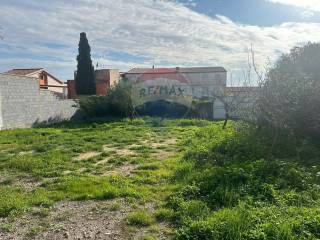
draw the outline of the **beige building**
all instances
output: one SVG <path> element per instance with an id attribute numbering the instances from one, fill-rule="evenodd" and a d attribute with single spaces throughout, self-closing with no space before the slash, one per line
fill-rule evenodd
<path id="1" fill-rule="evenodd" d="M 31 77 L 38 78 L 39 80 L 39 87 L 42 89 L 46 89 L 56 93 L 64 99 L 67 95 L 67 85 L 65 84 L 60 80 L 42 68 L 31 68 L 27 69 L 13 69 L 6 72 L 4 74 L 8 74 L 20 76 Z"/>
<path id="2" fill-rule="evenodd" d="M 216 98 L 216 96 L 224 96 L 226 88 L 227 72 L 223 67 L 197 67 L 183 68 L 178 67 L 174 68 L 135 68 L 127 72 L 122 74 L 121 83 L 132 87 L 133 104 L 137 106 L 146 102 L 161 100 L 167 100 L 189 106 L 191 105 L 194 99 L 203 100 L 205 107 L 202 115 L 208 118 L 219 119 L 224 119 L 226 114 L 223 102 Z"/>
<path id="3" fill-rule="evenodd" d="M 188 93 L 197 98 L 213 96 L 216 91 L 223 91 L 226 86 L 227 76 L 227 71 L 222 67 L 199 67 L 181 68 L 177 67 L 175 68 L 135 68 L 127 72 L 122 74 L 122 82 L 131 85 L 140 80 L 143 79 L 143 81 L 154 80 L 159 79 L 163 81 L 175 79 L 179 81 L 185 81 L 189 87 L 188 91 L 192 91 Z"/>

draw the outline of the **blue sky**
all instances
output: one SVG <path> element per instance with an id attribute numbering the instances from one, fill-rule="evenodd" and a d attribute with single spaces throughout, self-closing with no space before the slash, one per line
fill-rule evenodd
<path id="1" fill-rule="evenodd" d="M 261 0 L 201 0 L 195 1 L 181 0 L 180 2 L 185 4 L 193 10 L 207 15 L 214 18 L 216 14 L 226 16 L 232 20 L 239 23 L 262 26 L 271 26 L 280 24 L 286 22 L 320 22 L 320 14 L 314 10 L 314 12 L 310 11 L 306 8 L 297 7 L 297 5 L 291 4 L 281 4 L 282 1 L 276 2 Z M 302 2 L 305 0 L 300 0 L 298 1 Z"/>
<path id="2" fill-rule="evenodd" d="M 248 49 L 253 46 L 255 53 L 257 65 L 261 71 L 271 66 L 282 53 L 287 53 L 293 46 L 302 45 L 310 41 L 320 41 L 320 1 L 316 0 L 134 0 L 47 0 L 40 1 L 33 0 L 0 0 L 0 34 L 3 38 L 0 42 L 0 72 L 13 68 L 44 67 L 63 80 L 71 79 L 76 66 L 77 45 L 79 40 L 79 32 L 86 31 L 92 50 L 93 63 L 99 62 L 99 67 L 110 68 L 119 68 L 122 72 L 134 67 L 162 66 L 224 66 L 235 79 L 241 79 L 250 67 L 248 63 Z"/>

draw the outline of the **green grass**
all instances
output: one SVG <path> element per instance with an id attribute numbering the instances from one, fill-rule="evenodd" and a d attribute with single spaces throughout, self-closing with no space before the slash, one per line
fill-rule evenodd
<path id="1" fill-rule="evenodd" d="M 153 223 L 153 219 L 146 213 L 146 210 L 138 209 L 140 210 L 136 210 L 128 215 L 126 218 L 127 224 L 130 225 L 139 227 L 144 226 L 149 226 Z"/>
<path id="2" fill-rule="evenodd" d="M 145 236 L 141 239 L 144 240 L 156 240 L 156 238 L 152 236 Z"/>
<path id="3" fill-rule="evenodd" d="M 283 239 L 297 239 L 308 240 L 320 238 L 320 182 L 319 149 L 318 145 L 307 140 L 282 139 L 270 155 L 270 143 L 265 133 L 239 123 L 230 122 L 226 130 L 222 130 L 222 123 L 188 119 L 172 120 L 156 118 L 139 118 L 132 120 L 96 119 L 91 122 L 79 123 L 66 122 L 41 128 L 0 131 L 0 216 L 9 219 L 28 213 L 44 218 L 50 215 L 51 207 L 55 202 L 64 200 L 77 201 L 115 201 L 106 208 L 111 211 L 126 210 L 126 203 L 133 210 L 124 221 L 134 230 L 144 226 L 146 239 L 157 235 L 151 230 L 163 225 L 169 226 L 174 232 L 172 238 L 177 240 L 192 239 L 242 240 Z M 162 146 L 156 149 L 142 142 L 146 140 L 164 144 L 169 139 L 179 139 L 176 146 Z M 174 151 L 174 156 L 160 160 L 156 158 L 156 151 Z M 76 160 L 78 155 L 97 151 L 100 155 L 84 160 Z M 114 148 L 133 151 L 135 155 L 118 155 Z M 29 230 L 30 238 L 46 228 L 40 226 Z M 2 231 L 10 231 L 12 223 L 0 225 Z M 110 151 L 104 151 L 104 145 L 110 145 Z M 153 207 L 152 212 L 148 207 L 151 202 Z M 115 175 L 105 174 L 114 171 Z M 134 169 L 128 174 L 132 165 Z M 105 160 L 103 164 L 96 164 Z"/>
<path id="4" fill-rule="evenodd" d="M 17 188 L 8 186 L 4 187 L 0 186 L 0 217 L 6 217 L 13 214 L 17 214 L 22 212 L 26 210 L 31 206 L 50 206 L 53 202 L 49 198 L 46 190 L 40 188 L 32 192 L 26 192 L 22 189 Z"/>
<path id="5" fill-rule="evenodd" d="M 118 203 L 113 203 L 109 206 L 109 210 L 114 211 L 119 211 L 121 209 L 121 205 Z"/>
<path id="6" fill-rule="evenodd" d="M 142 145 L 132 149 L 136 154 L 132 156 L 120 156 L 116 154 L 114 147 L 130 149 L 130 145 L 138 143 L 147 139 L 159 139 L 164 142 L 170 135 L 182 136 L 181 129 L 175 120 L 165 120 L 149 118 L 143 118 L 132 120 L 97 119 L 90 122 L 67 122 L 31 129 L 20 129 L 0 131 L 0 176 L 4 176 L 0 180 L 0 216 L 5 217 L 22 214 L 37 206 L 39 209 L 32 210 L 40 215 L 48 215 L 49 213 L 42 209 L 64 199 L 75 200 L 105 200 L 117 198 L 125 198 L 131 201 L 160 201 L 173 190 L 169 187 L 160 187 L 159 183 L 164 186 L 174 167 L 174 162 L 167 160 L 158 163 L 150 155 L 154 150 L 148 146 Z M 116 169 L 127 164 L 137 164 L 137 169 L 131 177 L 112 176 L 103 176 L 104 172 Z M 101 155 L 84 160 L 74 160 L 78 155 L 86 152 L 97 152 Z M 102 151 L 105 145 L 112 145 L 112 151 Z M 96 165 L 97 161 L 109 160 L 101 165 Z M 191 129 L 198 129 L 192 125 Z M 156 120 L 161 126 L 156 125 Z"/>
<path id="7" fill-rule="evenodd" d="M 28 205 L 27 195 L 22 191 L 21 190 L 8 187 L 4 187 L 0 188 L 0 217 L 5 217 L 9 215 L 10 213 L 15 212 L 20 212 L 26 209 Z"/>
<path id="8" fill-rule="evenodd" d="M 59 179 L 59 181 L 49 186 L 49 190 L 50 190 L 61 195 L 65 198 L 69 198 L 75 200 L 87 200 L 91 199 L 106 200 L 113 199 L 119 197 L 128 197 L 139 198 L 143 197 L 144 192 L 138 192 L 131 183 L 127 179 L 119 177 L 95 177 L 91 176 L 83 177 L 74 177 L 66 177 Z"/>
<path id="9" fill-rule="evenodd" d="M 320 235 L 320 220 L 319 216 L 320 198 L 320 187 L 319 168 L 317 164 L 310 165 L 308 160 L 303 155 L 295 154 L 301 146 L 300 142 L 287 141 L 282 139 L 270 158 L 270 143 L 262 133 L 250 128 L 245 131 L 236 132 L 232 124 L 224 131 L 219 129 L 219 125 L 209 125 L 197 132 L 190 138 L 185 140 L 186 148 L 184 156 L 175 172 L 172 181 L 180 183 L 182 187 L 178 192 L 170 196 L 167 201 L 167 206 L 175 212 L 169 220 L 179 228 L 173 239 L 179 240 L 188 239 L 218 239 L 225 240 L 238 239 L 318 239 Z M 314 158 L 318 151 L 309 152 L 308 157 Z M 290 148 L 285 144 L 291 144 Z"/>
<path id="10" fill-rule="evenodd" d="M 162 208 L 161 208 L 156 211 L 155 216 L 156 220 L 160 222 L 167 221 L 171 221 L 173 219 L 174 215 L 174 211 L 172 209 Z"/>

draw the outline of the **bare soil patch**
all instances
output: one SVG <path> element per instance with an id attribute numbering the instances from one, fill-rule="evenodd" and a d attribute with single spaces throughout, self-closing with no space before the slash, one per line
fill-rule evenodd
<path id="1" fill-rule="evenodd" d="M 30 239 L 45 240 L 60 240 L 64 239 L 73 240 L 83 240 L 87 239 L 104 240 L 120 240 L 129 239 L 125 230 L 125 225 L 123 220 L 130 210 L 130 206 L 119 201 L 121 206 L 119 210 L 113 212 L 109 206 L 117 200 L 112 201 L 95 201 L 77 202 L 65 201 L 57 203 L 47 217 L 37 217 L 30 215 L 25 216 L 17 221 L 9 233 L 0 232 L 0 239 L 21 240 Z M 40 229 L 39 232 L 32 235 L 33 229 Z"/>
<path id="2" fill-rule="evenodd" d="M 52 222 L 58 223 L 39 235 L 36 239 L 50 239 L 54 240 L 67 239 L 85 239 L 108 240 L 127 239 L 123 231 L 123 220 L 130 208 L 124 204 L 121 204 L 121 209 L 118 211 L 112 211 L 107 208 L 113 201 L 104 202 L 88 201 L 90 202 L 64 202 L 58 203 L 49 218 L 51 223 Z M 65 215 L 64 219 L 60 217 Z"/>
<path id="3" fill-rule="evenodd" d="M 12 185 L 18 188 L 21 188 L 27 191 L 28 192 L 30 192 L 36 189 L 42 185 L 42 183 L 41 181 L 37 181 L 30 179 L 20 179 L 13 181 Z"/>

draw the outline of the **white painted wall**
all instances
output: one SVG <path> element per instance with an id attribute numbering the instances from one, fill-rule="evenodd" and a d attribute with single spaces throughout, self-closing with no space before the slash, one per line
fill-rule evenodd
<path id="1" fill-rule="evenodd" d="M 224 104 L 221 100 L 217 99 L 216 99 L 213 104 L 213 119 L 219 120 L 227 118 L 226 117 L 226 112 Z"/>

